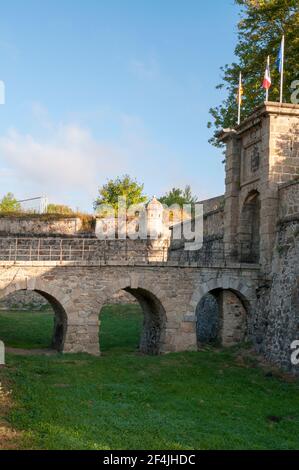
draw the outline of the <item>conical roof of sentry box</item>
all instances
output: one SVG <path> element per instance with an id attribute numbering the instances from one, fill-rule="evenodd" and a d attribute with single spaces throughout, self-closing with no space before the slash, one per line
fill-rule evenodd
<path id="1" fill-rule="evenodd" d="M 161 202 L 154 196 L 150 202 L 149 202 L 147 206 L 147 210 L 163 211 L 163 206 Z"/>

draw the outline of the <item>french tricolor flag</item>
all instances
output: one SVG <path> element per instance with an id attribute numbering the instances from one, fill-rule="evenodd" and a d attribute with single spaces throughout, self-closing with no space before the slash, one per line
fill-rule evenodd
<path id="1" fill-rule="evenodd" d="M 271 87 L 271 83 L 270 66 L 270 59 L 269 56 L 267 60 L 267 64 L 266 68 L 263 82 L 262 87 L 267 90 Z"/>

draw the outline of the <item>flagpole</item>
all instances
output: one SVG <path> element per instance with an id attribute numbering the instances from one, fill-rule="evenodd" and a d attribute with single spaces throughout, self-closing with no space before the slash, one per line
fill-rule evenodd
<path id="1" fill-rule="evenodd" d="M 240 125 L 241 119 L 241 102 L 242 96 L 241 98 L 242 81 L 242 74 L 240 71 L 239 77 L 239 81 L 238 98 L 238 125 Z"/>
<path id="2" fill-rule="evenodd" d="M 283 34 L 282 38 L 281 47 L 281 69 L 280 88 L 280 103 L 284 102 L 283 101 L 283 90 L 284 72 L 284 55 L 285 41 L 285 37 Z"/>
<path id="3" fill-rule="evenodd" d="M 266 88 L 266 102 L 268 102 L 269 98 L 269 88 Z M 268 56 L 267 59 L 267 65 L 269 71 L 270 69 L 270 56 Z"/>

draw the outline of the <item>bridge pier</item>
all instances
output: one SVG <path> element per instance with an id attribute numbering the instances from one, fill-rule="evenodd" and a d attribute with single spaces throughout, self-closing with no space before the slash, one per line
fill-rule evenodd
<path id="1" fill-rule="evenodd" d="M 68 324 L 67 329 L 63 350 L 64 353 L 85 353 L 97 356 L 100 355 L 99 340 L 99 320 L 92 322 L 90 321 L 85 324 L 72 322 Z"/>

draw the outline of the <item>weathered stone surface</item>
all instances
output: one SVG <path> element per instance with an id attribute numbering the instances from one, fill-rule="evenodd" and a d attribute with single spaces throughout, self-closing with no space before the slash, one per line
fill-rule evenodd
<path id="1" fill-rule="evenodd" d="M 48 303 L 46 299 L 34 291 L 28 290 L 20 290 L 22 291 L 17 291 L 7 296 L 0 301 L 0 310 L 40 310 L 48 305 Z"/>
<path id="2" fill-rule="evenodd" d="M 279 366 L 294 373 L 299 374 L 298 366 L 291 363 L 291 343 L 295 340 L 299 340 L 299 222 L 292 222 L 284 223 L 279 226 L 273 256 L 273 261 L 271 279 L 258 289 L 258 297 L 256 310 L 253 313 L 250 324 L 251 329 L 250 334 L 258 351 L 264 354 L 267 359 Z"/>
<path id="3" fill-rule="evenodd" d="M 299 105 L 268 103 L 259 108 L 234 131 L 225 133 L 223 137 L 227 145 L 226 168 L 227 179 L 225 199 L 224 238 L 226 253 L 233 254 L 240 253 L 240 241 L 246 242 L 245 251 L 246 258 L 252 251 L 251 242 L 258 246 L 258 259 L 260 266 L 260 279 L 256 288 L 257 302 L 246 305 L 247 313 L 247 337 L 252 340 L 258 351 L 264 354 L 268 360 L 292 372 L 299 374 L 299 367 L 291 364 L 291 342 L 295 339 L 299 339 L 299 311 L 298 304 L 299 292 L 298 283 L 299 273 L 298 269 L 299 263 L 298 237 L 299 231 Z M 259 207 L 255 206 L 254 210 L 245 217 L 246 201 L 254 194 L 258 195 Z"/>
<path id="4" fill-rule="evenodd" d="M 56 347 L 66 352 L 88 352 L 92 354 L 98 354 L 99 315 L 102 307 L 116 293 L 121 289 L 127 290 L 142 306 L 145 320 L 144 331 L 141 341 L 141 351 L 152 353 L 197 349 L 196 321 L 186 321 L 186 315 L 195 317 L 195 311 L 199 298 L 193 299 L 194 291 L 200 296 L 200 292 L 209 291 L 211 286 L 221 289 L 224 285 L 233 290 L 239 283 L 239 271 L 235 274 L 219 269 L 183 268 L 163 266 L 80 266 L 76 265 L 54 266 L 41 266 L 37 263 L 7 266 L 2 261 L 0 283 L 0 298 L 21 288 L 25 290 L 27 279 L 35 278 L 35 289 L 49 301 L 57 316 L 55 342 Z M 257 272 L 253 269 L 245 270 L 240 273 L 253 290 L 257 282 Z"/>
<path id="5" fill-rule="evenodd" d="M 74 235 L 80 233 L 82 230 L 82 221 L 80 217 L 62 217 L 56 218 L 49 216 L 47 221 L 44 217 L 31 216 L 27 215 L 25 216 L 15 217 L 5 216 L 0 218 L 0 233 L 7 235 L 19 235 L 30 234 L 31 236 L 43 234 L 49 235 L 53 234 L 66 235 Z"/>

